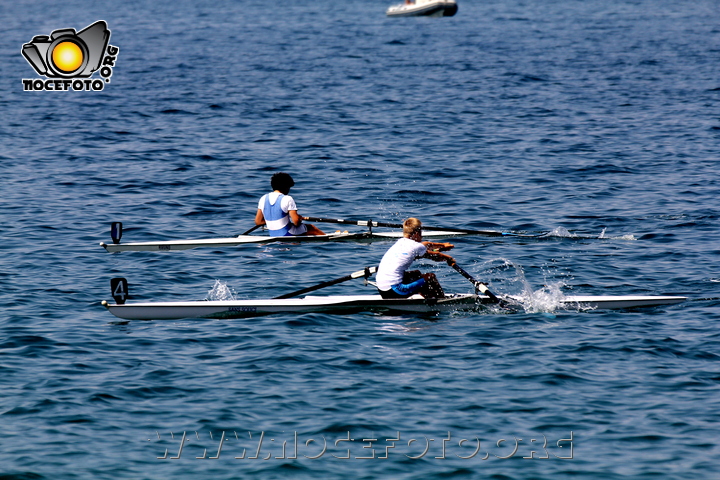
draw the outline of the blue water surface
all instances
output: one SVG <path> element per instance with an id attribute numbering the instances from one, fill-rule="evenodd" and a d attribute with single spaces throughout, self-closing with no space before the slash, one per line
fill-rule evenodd
<path id="1" fill-rule="evenodd" d="M 0 77 L 0 471 L 0 479 L 318 479 L 694 479 L 719 477 L 720 433 L 720 184 L 720 12 L 715 1 L 583 0 L 460 0 L 458 15 L 448 18 L 386 18 L 387 2 L 216 0 L 56 2 L 22 0 L 1 6 Z M 376 265 L 390 242 L 242 246 L 168 253 L 140 252 L 109 254 L 97 244 L 109 241 L 110 222 L 122 221 L 126 242 L 234 236 L 252 227 L 258 198 L 269 190 L 269 177 L 278 170 L 292 173 L 301 215 L 396 222 L 417 215 L 426 225 L 552 234 L 543 239 L 468 237 L 453 239 L 456 262 L 499 293 L 688 296 L 684 304 L 633 311 L 557 311 L 542 305 L 512 314 L 491 310 L 424 315 L 280 314 L 241 320 L 119 321 L 102 307 L 112 277 L 127 277 L 134 301 L 203 300 L 218 281 L 237 298 L 267 298 Z M 81 28 L 104 19 L 120 52 L 103 91 L 23 91 L 22 79 L 41 79 L 21 54 L 22 44 L 60 28 Z M 469 293 L 473 286 L 446 265 L 420 260 L 419 269 L 435 272 L 448 292 Z M 318 291 L 317 295 L 374 293 L 357 280 Z M 328 231 L 353 227 L 318 223 Z"/>

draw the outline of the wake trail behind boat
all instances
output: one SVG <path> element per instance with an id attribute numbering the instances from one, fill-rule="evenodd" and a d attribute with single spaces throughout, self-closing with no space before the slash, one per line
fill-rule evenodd
<path id="1" fill-rule="evenodd" d="M 607 227 L 603 228 L 600 234 L 596 236 L 574 234 L 564 227 L 556 227 L 555 229 L 540 236 L 542 238 L 551 238 L 584 239 L 618 240 L 623 241 L 636 241 L 637 239 L 633 234 L 629 234 L 616 236 L 606 236 Z"/>

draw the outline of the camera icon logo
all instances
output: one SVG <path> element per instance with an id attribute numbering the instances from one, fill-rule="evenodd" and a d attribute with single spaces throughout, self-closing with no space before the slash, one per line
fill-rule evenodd
<path id="1" fill-rule="evenodd" d="M 100 68 L 110 37 L 110 32 L 105 21 L 100 20 L 78 32 L 71 28 L 54 30 L 49 36 L 45 35 L 35 36 L 30 42 L 23 45 L 22 54 L 38 74 L 51 78 L 87 78 Z"/>

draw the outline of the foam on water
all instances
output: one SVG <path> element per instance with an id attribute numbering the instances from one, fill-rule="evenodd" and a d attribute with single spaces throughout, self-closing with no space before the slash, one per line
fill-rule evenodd
<path id="1" fill-rule="evenodd" d="M 522 307 L 526 313 L 549 313 L 554 312 L 563 305 L 565 296 L 560 289 L 565 285 L 561 282 L 547 285 L 537 290 L 533 290 L 529 288 L 521 295 L 513 297 L 519 300 Z"/>
<path id="2" fill-rule="evenodd" d="M 227 283 L 220 280 L 216 280 L 214 286 L 208 291 L 207 295 L 206 300 L 213 301 L 229 301 L 237 299 L 235 293 L 227 284 Z"/>
<path id="3" fill-rule="evenodd" d="M 513 300 L 518 302 L 518 307 L 528 313 L 550 313 L 556 311 L 563 303 L 565 296 L 561 291 L 566 285 L 565 281 L 549 278 L 552 274 L 546 273 L 543 287 L 535 289 L 528 280 L 522 266 L 508 259 L 501 258 L 488 261 L 490 266 L 484 276 L 490 276 L 494 279 L 492 288 L 497 293 L 501 292 L 511 296 Z"/>
<path id="4" fill-rule="evenodd" d="M 606 236 L 607 227 L 604 227 L 598 238 L 601 239 L 619 240 L 634 241 L 638 239 L 632 234 L 629 234 L 617 236 Z"/>
<path id="5" fill-rule="evenodd" d="M 616 237 L 610 237 L 611 239 L 616 240 L 636 241 L 637 239 L 634 235 L 630 234 L 626 235 L 624 235 Z"/>
<path id="6" fill-rule="evenodd" d="M 597 237 L 580 235 L 573 233 L 564 227 L 556 227 L 556 228 L 544 235 L 546 237 L 552 237 L 576 239 L 593 238 L 609 240 L 615 240 L 634 241 L 638 239 L 632 234 L 628 234 L 616 236 L 606 236 L 607 227 L 604 227 Z"/>
<path id="7" fill-rule="evenodd" d="M 571 233 L 570 231 L 563 227 L 557 227 L 546 235 L 549 237 L 574 238 L 576 235 Z"/>

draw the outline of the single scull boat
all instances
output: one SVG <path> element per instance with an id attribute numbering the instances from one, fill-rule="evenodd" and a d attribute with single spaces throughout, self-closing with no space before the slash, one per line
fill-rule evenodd
<path id="1" fill-rule="evenodd" d="M 184 250 L 202 247 L 209 247 L 213 248 L 237 246 L 247 244 L 259 244 L 280 242 L 285 243 L 313 242 L 354 241 L 363 241 L 397 239 L 403 236 L 402 231 L 385 231 L 379 232 L 372 227 L 386 227 L 395 228 L 396 224 L 386 224 L 370 221 L 360 221 L 353 224 L 368 227 L 367 231 L 352 233 L 346 231 L 320 235 L 286 236 L 275 237 L 266 235 L 252 235 L 248 234 L 260 226 L 234 237 L 180 240 L 139 242 L 131 243 L 120 243 L 123 231 L 121 222 L 113 222 L 111 226 L 111 233 L 112 243 L 100 242 L 100 246 L 110 253 L 129 251 L 158 251 L 162 252 Z M 464 235 L 481 234 L 497 236 L 504 235 L 500 232 L 451 229 L 426 230 L 422 236 L 431 239 L 436 239 Z M 336 223 L 350 223 L 349 221 L 339 220 L 331 220 Z M 322 221 L 326 219 L 316 219 Z"/>
<path id="2" fill-rule="evenodd" d="M 377 272 L 377 267 L 367 267 L 362 270 L 270 299 L 248 300 L 214 300 L 179 302 L 152 302 L 124 304 L 129 296 L 128 281 L 123 277 L 113 278 L 110 282 L 112 295 L 116 303 L 112 304 L 102 300 L 102 305 L 117 317 L 132 320 L 199 318 L 241 318 L 276 313 L 307 313 L 404 312 L 422 313 L 441 312 L 451 310 L 473 310 L 489 303 L 507 311 L 522 310 L 523 297 L 493 294 L 485 283 L 479 281 L 452 260 L 449 265 L 472 283 L 475 287 L 475 294 L 448 294 L 442 299 L 427 299 L 417 294 L 408 298 L 394 299 L 385 299 L 378 295 L 310 296 L 295 298 L 307 293 L 354 279 L 364 278 L 367 285 L 369 276 Z M 687 297 L 673 296 L 568 296 L 553 302 L 552 310 L 561 309 L 581 310 L 594 309 L 625 309 L 675 304 L 685 301 Z"/>
<path id="3" fill-rule="evenodd" d="M 227 247 L 248 244 L 259 244 L 280 242 L 285 243 L 310 242 L 355 241 L 381 240 L 396 239 L 402 237 L 402 232 L 374 232 L 355 233 L 341 232 L 324 235 L 310 236 L 295 236 L 273 237 L 265 235 L 240 235 L 235 237 L 163 241 L 128 243 L 109 243 L 101 242 L 100 245 L 110 253 L 128 251 L 158 251 L 162 252 L 184 250 L 202 247 Z M 424 233 L 423 236 L 429 238 L 445 238 L 464 234 L 451 232 L 438 231 Z"/>
<path id="4" fill-rule="evenodd" d="M 111 226 L 111 233 L 112 243 L 100 242 L 100 246 L 110 253 L 129 251 L 158 251 L 162 252 L 184 250 L 202 247 L 208 247 L 213 248 L 237 246 L 247 244 L 259 244 L 279 242 L 289 243 L 308 242 L 364 241 L 396 239 L 402 237 L 402 224 L 377 222 L 371 220 L 363 221 L 310 217 L 302 217 L 307 221 L 344 224 L 366 227 L 367 231 L 357 232 L 350 232 L 346 231 L 314 236 L 309 235 L 301 236 L 293 236 L 273 237 L 266 235 L 250 235 L 258 226 L 236 237 L 228 237 L 199 239 L 121 243 L 122 233 L 122 222 L 113 222 Z M 430 240 L 469 235 L 473 235 L 493 237 L 515 237 L 525 239 L 553 238 L 547 234 L 527 234 L 489 230 L 480 230 L 423 226 L 423 237 Z M 373 228 L 384 228 L 399 229 L 396 231 L 378 231 Z M 594 239 L 600 237 L 584 237 L 574 236 L 573 238 L 584 239 L 589 238 Z"/>
<path id="5" fill-rule="evenodd" d="M 451 294 L 442 299 L 426 299 L 417 294 L 406 299 L 384 299 L 379 295 L 321 296 L 308 296 L 300 298 L 250 300 L 172 302 L 152 302 L 128 304 L 112 304 L 104 300 L 101 304 L 117 317 L 130 320 L 150 320 L 196 318 L 231 319 L 278 313 L 325 313 L 344 314 L 362 312 L 374 312 L 427 313 L 460 310 L 475 310 L 486 304 L 495 303 L 486 295 L 464 294 Z M 560 301 L 556 308 L 563 310 L 625 309 L 676 304 L 685 301 L 687 297 L 669 296 L 567 296 Z M 511 296 L 499 296 L 507 304 L 502 308 L 507 309 L 509 305 L 516 305 L 518 310 L 522 310 L 520 298 Z"/>

